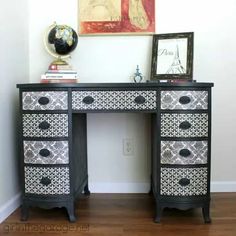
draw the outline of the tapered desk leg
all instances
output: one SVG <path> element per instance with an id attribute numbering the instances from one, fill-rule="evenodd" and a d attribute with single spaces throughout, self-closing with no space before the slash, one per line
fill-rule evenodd
<path id="1" fill-rule="evenodd" d="M 210 207 L 208 203 L 207 205 L 206 205 L 202 208 L 202 212 L 205 224 L 206 223 L 211 223 L 210 212 Z"/>
<path id="2" fill-rule="evenodd" d="M 88 183 L 87 183 L 84 188 L 84 194 L 89 196 L 90 195 L 90 191 L 88 185 Z"/>

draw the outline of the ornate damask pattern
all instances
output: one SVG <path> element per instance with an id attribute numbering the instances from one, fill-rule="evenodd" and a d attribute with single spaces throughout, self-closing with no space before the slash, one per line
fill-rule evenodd
<path id="1" fill-rule="evenodd" d="M 45 91 L 41 92 L 22 92 L 22 102 L 23 110 L 67 110 L 68 108 L 68 96 L 66 91 Z M 43 97 L 45 97 L 49 99 L 49 100 L 48 104 L 44 105 L 43 105 L 39 103 L 39 99 Z"/>
<path id="2" fill-rule="evenodd" d="M 188 196 L 203 195 L 207 194 L 207 169 L 208 168 L 205 167 L 201 168 L 161 168 L 161 182 L 160 191 L 161 195 L 172 196 Z M 184 186 L 180 184 L 182 179 L 188 179 L 190 183 Z"/>
<path id="3" fill-rule="evenodd" d="M 183 165 L 192 164 L 205 164 L 207 163 L 208 151 L 208 142 L 206 141 L 161 141 L 161 164 L 179 164 Z M 180 155 L 180 151 L 185 149 L 189 151 L 189 155 L 185 157 Z"/>
<path id="4" fill-rule="evenodd" d="M 69 154 L 68 141 L 24 141 L 23 145 L 24 147 L 24 161 L 25 163 L 38 164 L 68 164 L 69 162 Z M 49 155 L 45 157 L 45 156 L 40 155 L 40 151 L 42 150 L 45 149 L 49 151 Z"/>
<path id="5" fill-rule="evenodd" d="M 23 136 L 26 137 L 68 137 L 68 115 L 66 114 L 23 114 Z M 48 129 L 39 129 L 39 124 L 43 122 L 45 121 L 51 125 Z"/>
<path id="6" fill-rule="evenodd" d="M 60 194 L 69 194 L 70 192 L 69 167 L 56 167 L 52 168 L 46 167 L 48 168 L 40 167 L 32 167 L 26 166 L 25 169 L 25 193 L 38 194 L 47 194 L 51 195 Z M 43 184 L 42 182 L 43 178 L 47 178 L 48 182 L 47 184 Z"/>
<path id="7" fill-rule="evenodd" d="M 161 136 L 164 137 L 208 137 L 208 114 L 204 113 L 188 114 L 162 113 L 161 116 Z M 186 121 L 191 124 L 191 127 L 187 129 L 182 129 L 179 127 L 181 123 Z"/>
<path id="8" fill-rule="evenodd" d="M 208 109 L 208 92 L 206 91 L 161 91 L 161 109 L 171 109 L 169 110 L 178 109 L 204 109 L 204 110 Z M 186 95 L 190 100 L 190 102 L 186 104 L 181 104 L 179 100 L 180 100 L 181 97 L 185 97 Z"/>
<path id="9" fill-rule="evenodd" d="M 156 103 L 157 91 L 152 91 L 146 90 L 148 91 L 72 91 L 72 109 L 77 110 L 148 110 L 152 110 L 156 109 Z M 91 97 L 95 100 L 90 104 L 83 103 L 83 99 L 87 97 Z M 138 103 L 134 101 L 138 96 L 142 96 L 146 101 L 142 103 Z"/>

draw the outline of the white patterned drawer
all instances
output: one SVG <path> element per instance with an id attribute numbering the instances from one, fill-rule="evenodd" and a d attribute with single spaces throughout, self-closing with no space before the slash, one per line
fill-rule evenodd
<path id="1" fill-rule="evenodd" d="M 65 91 L 42 91 L 38 92 L 34 91 L 35 92 L 22 92 L 22 106 L 23 110 L 67 110 L 68 108 L 68 93 Z"/>
<path id="2" fill-rule="evenodd" d="M 201 109 L 205 110 L 208 109 L 208 92 L 206 91 L 161 91 L 161 109 L 171 109 L 169 110 L 178 109 L 188 109 L 192 110 L 197 109 Z"/>
<path id="3" fill-rule="evenodd" d="M 25 163 L 38 164 L 68 164 L 69 162 L 69 154 L 68 141 L 24 141 L 23 145 L 24 147 L 24 161 Z"/>
<path id="4" fill-rule="evenodd" d="M 68 115 L 66 114 L 23 114 L 23 136 L 26 137 L 68 137 Z"/>
<path id="5" fill-rule="evenodd" d="M 161 164 L 179 164 L 183 165 L 196 164 L 205 164 L 207 163 L 208 151 L 208 142 L 206 141 L 161 141 Z"/>
<path id="6" fill-rule="evenodd" d="M 208 137 L 208 114 L 204 113 L 185 113 L 181 114 L 169 113 L 162 113 L 161 116 L 161 136 L 164 137 Z"/>
<path id="7" fill-rule="evenodd" d="M 59 194 L 68 194 L 70 193 L 70 189 L 69 168 L 67 167 L 52 167 L 54 168 L 46 167 L 31 167 L 27 166 L 24 168 L 25 172 L 25 193 L 36 194 L 54 195 Z"/>
<path id="8" fill-rule="evenodd" d="M 77 110 L 156 110 L 156 102 L 157 92 L 148 90 L 146 91 L 72 91 L 72 109 Z"/>
<path id="9" fill-rule="evenodd" d="M 160 193 L 161 195 L 172 196 L 187 196 L 206 195 L 207 193 L 207 169 L 208 168 L 205 167 L 201 168 L 161 168 L 161 174 Z"/>

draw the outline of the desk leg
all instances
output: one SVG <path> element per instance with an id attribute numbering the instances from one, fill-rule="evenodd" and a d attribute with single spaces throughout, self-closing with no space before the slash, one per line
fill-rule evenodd
<path id="1" fill-rule="evenodd" d="M 202 208 L 202 212 L 205 224 L 206 223 L 211 223 L 210 212 L 210 208 L 209 204 L 207 204 Z"/>
<path id="2" fill-rule="evenodd" d="M 163 209 L 160 205 L 159 206 L 157 202 L 156 205 L 157 203 L 156 209 L 156 213 L 155 220 L 154 218 L 155 223 L 160 223 L 162 211 Z"/>
<path id="3" fill-rule="evenodd" d="M 75 212 L 74 202 L 72 201 L 73 202 L 68 202 L 68 205 L 66 207 L 69 219 L 70 222 L 75 222 L 76 221 Z"/>
<path id="4" fill-rule="evenodd" d="M 27 220 L 29 216 L 29 206 L 23 202 L 23 203 L 21 207 L 21 221 L 27 221 Z"/>
<path id="5" fill-rule="evenodd" d="M 84 188 L 84 193 L 87 197 L 88 196 L 90 195 L 90 191 L 88 185 L 88 183 L 87 183 Z"/>

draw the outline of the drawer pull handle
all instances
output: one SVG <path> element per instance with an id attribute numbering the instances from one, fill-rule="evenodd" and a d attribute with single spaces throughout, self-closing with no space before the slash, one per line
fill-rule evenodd
<path id="1" fill-rule="evenodd" d="M 180 103 L 184 105 L 190 103 L 191 101 L 190 97 L 186 96 L 181 96 L 179 100 L 179 104 Z"/>
<path id="2" fill-rule="evenodd" d="M 191 126 L 191 124 L 187 121 L 183 121 L 185 122 L 181 122 L 179 126 L 180 129 L 186 130 L 190 128 Z"/>
<path id="3" fill-rule="evenodd" d="M 38 127 L 43 130 L 49 129 L 50 128 L 50 124 L 48 122 L 44 121 L 40 123 Z"/>
<path id="4" fill-rule="evenodd" d="M 134 103 L 141 104 L 145 103 L 146 100 L 143 96 L 139 95 L 141 96 L 137 96 L 134 101 L 136 102 Z"/>
<path id="5" fill-rule="evenodd" d="M 190 180 L 186 178 L 183 178 L 179 180 L 179 184 L 182 186 L 186 186 L 190 184 Z"/>
<path id="6" fill-rule="evenodd" d="M 44 157 L 48 157 L 50 155 L 50 151 L 47 149 L 41 149 L 39 153 L 40 155 Z"/>
<path id="7" fill-rule="evenodd" d="M 42 179 L 40 181 L 41 184 L 47 186 L 51 183 L 51 180 L 47 177 L 42 177 Z"/>
<path id="8" fill-rule="evenodd" d="M 38 103 L 41 105 L 47 105 L 49 102 L 49 98 L 45 97 L 41 97 L 38 99 Z"/>
<path id="9" fill-rule="evenodd" d="M 187 149 L 182 149 L 179 151 L 179 155 L 183 157 L 187 157 L 191 155 L 191 152 Z"/>
<path id="10" fill-rule="evenodd" d="M 94 98 L 90 96 L 85 96 L 87 97 L 84 97 L 82 101 L 84 102 L 82 103 L 88 104 L 88 105 L 93 103 L 94 102 Z"/>

